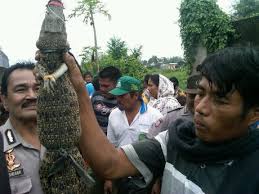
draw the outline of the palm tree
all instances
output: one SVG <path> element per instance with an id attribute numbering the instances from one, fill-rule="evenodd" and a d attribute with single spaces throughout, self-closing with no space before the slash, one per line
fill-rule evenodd
<path id="1" fill-rule="evenodd" d="M 105 15 L 110 21 L 111 17 L 107 10 L 104 8 L 104 4 L 99 0 L 82 0 L 78 2 L 78 7 L 77 7 L 73 10 L 72 14 L 69 15 L 69 18 L 83 16 L 83 22 L 87 24 L 89 24 L 93 27 L 94 39 L 94 47 L 93 51 L 94 55 L 94 61 L 93 61 L 95 68 L 94 72 L 98 71 L 97 72 L 99 71 L 98 58 L 98 51 L 97 36 L 95 24 L 95 17 L 94 19 L 95 14 L 99 13 Z"/>

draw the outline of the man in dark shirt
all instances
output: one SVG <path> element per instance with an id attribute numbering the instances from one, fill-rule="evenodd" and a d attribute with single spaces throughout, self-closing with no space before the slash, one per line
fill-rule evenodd
<path id="1" fill-rule="evenodd" d="M 98 122 L 104 133 L 107 134 L 108 119 L 111 112 L 111 111 L 117 107 L 117 101 L 115 97 L 113 95 L 109 94 L 109 91 L 116 87 L 117 82 L 120 77 L 121 77 L 121 73 L 119 69 L 115 67 L 111 66 L 105 68 L 99 72 L 99 80 L 100 90 L 94 93 L 91 99 L 93 108 Z"/>
<path id="2" fill-rule="evenodd" d="M 259 148 L 259 131 L 249 126 L 259 119 L 259 73 L 259 50 L 252 48 L 227 48 L 209 56 L 204 60 L 197 70 L 201 73 L 202 78 L 198 86 L 198 91 L 194 103 L 194 123 L 184 120 L 177 120 L 169 130 L 159 134 L 155 139 L 150 139 L 127 145 L 119 149 L 115 149 L 100 131 L 93 113 L 87 92 L 81 89 L 84 84 L 79 71 L 74 65 L 74 61 L 70 61 L 65 57 L 65 61 L 69 68 L 71 79 L 77 93 L 80 106 L 81 124 L 82 128 L 81 139 L 81 145 L 82 155 L 87 156 L 90 165 L 96 173 L 107 179 L 113 179 L 141 174 L 144 178 L 146 185 L 156 176 L 163 175 L 161 194 L 184 194 L 188 193 L 213 194 L 233 193 L 238 194 L 259 194 L 259 176 L 258 172 Z"/>

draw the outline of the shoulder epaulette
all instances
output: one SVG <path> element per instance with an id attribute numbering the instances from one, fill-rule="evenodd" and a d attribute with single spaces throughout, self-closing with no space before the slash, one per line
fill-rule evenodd
<path id="1" fill-rule="evenodd" d="M 174 109 L 167 112 L 167 114 L 181 109 L 185 107 L 184 106 L 180 106 L 180 107 Z"/>

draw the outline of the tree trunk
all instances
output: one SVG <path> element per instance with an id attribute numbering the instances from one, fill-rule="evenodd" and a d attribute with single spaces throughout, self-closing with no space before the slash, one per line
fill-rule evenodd
<path id="1" fill-rule="evenodd" d="M 90 8 L 90 14 L 91 24 L 93 28 L 94 36 L 94 48 L 95 46 L 94 54 L 95 52 L 94 61 L 94 67 L 95 65 L 94 69 L 94 73 L 99 72 L 98 56 L 97 38 L 95 24 L 92 10 Z"/>

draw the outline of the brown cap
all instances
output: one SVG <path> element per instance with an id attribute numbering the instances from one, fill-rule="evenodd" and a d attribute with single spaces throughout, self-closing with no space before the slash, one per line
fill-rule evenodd
<path id="1" fill-rule="evenodd" d="M 190 75 L 187 80 L 187 87 L 185 91 L 186 93 L 195 94 L 197 93 L 198 86 L 199 82 L 201 79 L 201 75 L 199 74 L 192 74 L 194 75 Z"/>

